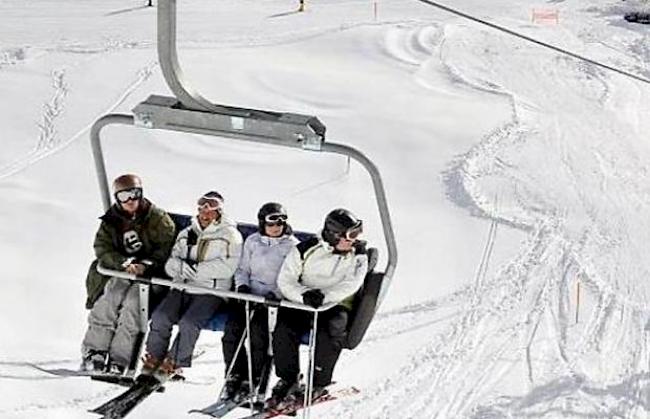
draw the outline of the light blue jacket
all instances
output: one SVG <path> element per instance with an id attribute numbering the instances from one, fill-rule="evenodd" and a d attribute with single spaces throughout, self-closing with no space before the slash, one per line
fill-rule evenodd
<path id="1" fill-rule="evenodd" d="M 256 295 L 265 296 L 270 292 L 274 293 L 278 299 L 281 295 L 277 286 L 277 280 L 280 269 L 286 256 L 298 241 L 293 235 L 285 235 L 275 238 L 262 235 L 258 232 L 248 236 L 244 243 L 239 265 L 235 273 L 235 287 L 244 284 L 250 287 L 252 293 Z"/>

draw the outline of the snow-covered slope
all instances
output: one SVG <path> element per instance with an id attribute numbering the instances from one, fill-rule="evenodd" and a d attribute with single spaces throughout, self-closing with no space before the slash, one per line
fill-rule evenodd
<path id="1" fill-rule="evenodd" d="M 315 408 L 312 417 L 373 418 L 649 417 L 650 381 L 647 336 L 650 260 L 644 256 L 650 237 L 650 190 L 649 87 L 436 10 L 416 1 L 308 0 L 305 13 L 294 13 L 296 2 L 285 0 L 191 0 L 180 4 L 179 47 L 186 73 L 203 94 L 216 102 L 255 108 L 315 114 L 327 125 L 329 141 L 352 144 L 372 158 L 383 173 L 401 256 L 393 283 L 378 317 L 360 348 L 344 353 L 335 374 L 337 381 L 362 387 L 361 396 Z M 76 366 L 85 325 L 84 280 L 101 206 L 88 139 L 89 124 L 106 112 L 126 112 L 151 93 L 167 93 L 155 56 L 155 11 L 130 0 L 6 0 L 0 3 L 0 147 L 0 279 L 0 418 L 91 418 L 87 411 L 121 389 L 80 378 L 59 379 L 40 372 L 38 366 Z M 317 231 L 324 213 L 336 206 L 349 206 L 368 222 L 367 239 L 383 248 L 369 181 L 359 167 L 340 158 L 124 127 L 108 129 L 105 148 L 110 176 L 133 170 L 143 175 L 147 196 L 166 209 L 189 213 L 198 194 L 213 188 L 224 193 L 231 217 L 250 222 L 260 204 L 271 199 L 286 203 L 295 228 Z M 630 6 L 615 0 L 535 1 L 459 1 L 453 6 L 532 36 L 650 78 L 648 36 L 643 27 L 623 25 L 621 15 Z M 131 417 L 176 418 L 214 398 L 222 381 L 220 335 L 204 332 L 197 348 L 205 353 L 188 373 L 188 381 L 148 400 Z M 559 21 L 530 22 L 534 8 L 556 11 Z M 580 285 L 580 311 L 575 304 Z"/>

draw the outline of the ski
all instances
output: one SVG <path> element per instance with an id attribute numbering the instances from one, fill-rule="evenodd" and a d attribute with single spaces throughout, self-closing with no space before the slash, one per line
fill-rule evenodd
<path id="1" fill-rule="evenodd" d="M 137 392 L 141 391 L 142 385 L 138 383 L 135 383 L 125 391 L 121 393 L 117 396 L 101 405 L 89 411 L 89 412 L 104 415 L 107 411 L 121 403 L 126 400 L 135 397 Z"/>
<path id="2" fill-rule="evenodd" d="M 299 411 L 303 409 L 303 402 L 301 397 L 282 404 L 277 408 L 266 410 L 258 413 L 238 418 L 241 419 L 267 419 L 282 416 L 294 416 Z M 360 390 L 355 387 L 348 387 L 325 393 L 312 401 L 311 406 L 313 406 L 327 402 L 337 400 L 344 397 L 353 396 L 359 394 Z"/>
<path id="3" fill-rule="evenodd" d="M 88 412 L 103 415 L 103 419 L 116 419 L 123 418 L 134 408 L 152 394 L 156 392 L 165 392 L 165 383 L 169 382 L 186 381 L 185 377 L 179 374 L 174 374 L 170 376 L 155 371 L 145 374 L 141 374 L 136 378 L 131 378 L 131 382 L 123 384 L 129 386 L 127 390 L 112 399 L 97 407 Z M 115 384 L 122 384 L 113 377 L 93 376 L 93 379 L 107 382 Z M 193 359 L 197 359 L 205 353 L 205 350 L 200 350 L 193 355 Z"/>
<path id="4" fill-rule="evenodd" d="M 212 404 L 201 409 L 192 409 L 187 413 L 199 413 L 210 416 L 214 418 L 220 418 L 226 415 L 236 408 L 245 408 L 250 409 L 250 397 L 245 393 L 239 393 L 232 399 L 222 400 L 218 400 Z M 272 357 L 267 354 L 262 370 L 261 381 L 254 390 L 257 395 L 253 398 L 258 400 L 258 396 L 262 394 L 262 401 L 253 401 L 253 408 L 255 412 L 259 412 L 263 410 L 264 405 L 263 398 L 265 394 L 271 367 L 272 367 Z"/>
<path id="5" fill-rule="evenodd" d="M 187 413 L 199 413 L 210 416 L 214 418 L 220 418 L 226 415 L 235 409 L 243 406 L 248 404 L 248 399 L 244 399 L 240 400 L 229 399 L 229 400 L 218 401 L 202 409 L 192 409 Z"/>
<path id="6" fill-rule="evenodd" d="M 133 380 L 134 372 L 131 370 L 124 374 L 119 374 L 101 371 L 87 370 L 78 369 L 60 368 L 47 368 L 34 364 L 30 364 L 30 366 L 38 371 L 48 374 L 57 376 L 62 377 L 122 377 Z"/>
<path id="7" fill-rule="evenodd" d="M 124 417 L 138 405 L 152 394 L 160 390 L 171 377 L 148 375 L 140 375 L 132 386 L 123 393 L 94 409 L 90 410 L 90 412 L 102 415 L 104 419 L 119 419 Z"/>
<path id="8" fill-rule="evenodd" d="M 81 370 L 62 368 L 57 368 L 51 369 L 33 365 L 33 368 L 37 369 L 38 371 L 59 377 L 69 378 L 70 377 L 87 377 L 95 381 L 99 381 L 122 386 L 130 386 L 134 384 L 135 380 L 134 375 L 135 375 L 133 370 L 123 373 L 118 374 L 114 373 L 88 370 Z"/>
<path id="9" fill-rule="evenodd" d="M 97 379 L 101 381 L 113 382 L 111 378 L 123 377 L 123 381 L 129 381 L 130 379 L 131 385 L 135 380 L 135 370 L 129 370 L 125 373 L 118 374 L 105 371 L 89 370 L 65 368 L 48 368 L 41 366 L 36 363 L 25 363 L 25 365 L 38 371 L 48 374 L 61 377 L 89 377 L 92 379 Z M 192 359 L 195 360 L 197 359 L 206 353 L 206 349 L 198 349 L 193 355 Z M 104 377 L 108 379 L 103 380 Z"/>

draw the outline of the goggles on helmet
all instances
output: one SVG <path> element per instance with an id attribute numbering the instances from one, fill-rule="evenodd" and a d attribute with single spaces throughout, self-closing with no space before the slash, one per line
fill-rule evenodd
<path id="1" fill-rule="evenodd" d="M 198 209 L 218 210 L 221 206 L 222 202 L 218 197 L 212 196 L 203 196 L 197 201 Z"/>
<path id="2" fill-rule="evenodd" d="M 139 200 L 143 197 L 142 188 L 137 187 L 128 189 L 122 190 L 115 193 L 115 198 L 118 202 L 122 204 L 126 203 L 131 200 Z"/>
<path id="3" fill-rule="evenodd" d="M 280 213 L 273 213 L 265 216 L 265 225 L 270 226 L 284 225 L 286 222 L 288 218 L 286 214 Z"/>
<path id="4" fill-rule="evenodd" d="M 356 241 L 362 233 L 363 231 L 361 221 L 358 225 L 351 228 L 345 231 L 345 233 L 339 238 L 343 238 L 348 241 Z"/>

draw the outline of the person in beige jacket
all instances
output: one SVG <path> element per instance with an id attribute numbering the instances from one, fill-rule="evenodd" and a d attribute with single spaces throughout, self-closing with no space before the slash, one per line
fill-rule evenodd
<path id="1" fill-rule="evenodd" d="M 198 214 L 192 218 L 192 224 L 180 232 L 165 266 L 166 273 L 178 284 L 190 284 L 207 288 L 231 290 L 233 275 L 238 265 L 242 246 L 242 237 L 235 225 L 223 212 L 223 198 L 218 192 L 210 191 L 198 199 Z M 170 375 L 176 373 L 179 368 L 191 366 L 192 354 L 203 324 L 208 321 L 225 302 L 222 298 L 197 291 L 186 291 L 173 288 L 153 314 L 146 346 L 146 353 L 143 367 L 145 372 L 157 370 Z M 170 349 L 169 345 L 173 324 L 178 324 L 179 331 Z"/>

